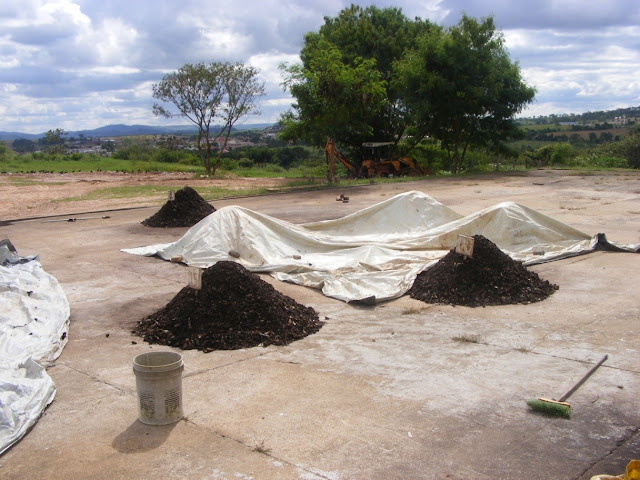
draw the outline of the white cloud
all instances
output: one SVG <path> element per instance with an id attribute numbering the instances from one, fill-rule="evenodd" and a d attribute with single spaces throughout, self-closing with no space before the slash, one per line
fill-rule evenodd
<path id="1" fill-rule="evenodd" d="M 106 19 L 98 29 L 93 29 L 82 35 L 78 35 L 74 41 L 76 48 L 87 50 L 91 52 L 95 52 L 97 62 L 102 65 L 125 65 L 129 63 L 130 59 L 130 52 L 135 51 L 136 43 L 138 39 L 138 33 L 136 29 L 126 24 L 119 19 Z"/>
<path id="2" fill-rule="evenodd" d="M 73 24 L 77 25 L 90 22 L 87 16 L 83 14 L 79 5 L 71 0 L 23 0 L 19 2 L 12 0 L 4 0 L 0 2 L 0 8 L 4 14 L 0 18 L 0 25 L 4 28 L 30 28 L 34 26 L 42 26 L 55 24 L 59 24 L 66 27 Z"/>
<path id="3" fill-rule="evenodd" d="M 269 99 L 263 102 L 265 106 L 272 107 L 287 107 L 291 104 L 292 100 L 292 97 L 288 96 L 286 96 L 282 98 L 277 98 Z"/>
<path id="4" fill-rule="evenodd" d="M 131 74 L 140 72 L 140 69 L 136 68 L 118 65 L 113 65 L 109 66 L 98 66 L 92 67 L 84 71 L 85 74 L 94 75 L 114 75 Z M 83 74 L 82 71 L 78 71 L 79 74 Z"/>
<path id="5" fill-rule="evenodd" d="M 14 57 L 10 57 L 0 56 L 0 69 L 9 68 L 15 68 L 19 66 L 20 65 L 20 61 L 16 58 Z"/>
<path id="6" fill-rule="evenodd" d="M 268 84 L 275 85 L 279 85 L 282 80 L 281 73 L 279 69 L 280 64 L 284 63 L 289 64 L 300 62 L 300 57 L 296 54 L 287 54 L 274 51 L 259 53 L 248 58 L 247 63 L 259 69 L 260 75 Z"/>
<path id="7" fill-rule="evenodd" d="M 261 106 L 262 116 L 245 122 L 276 122 L 281 112 L 288 109 L 292 100 L 280 85 L 282 79 L 278 67 L 281 62 L 297 63 L 305 32 L 318 30 L 325 16 L 333 17 L 351 4 L 352 0 L 247 0 L 222 4 L 208 0 L 106 0 L 0 0 L 0 130 L 20 130 L 36 134 L 59 126 L 68 130 L 100 126 L 110 123 L 137 123 L 152 124 L 167 122 L 152 115 L 152 84 L 184 64 L 217 60 L 243 61 L 258 68 L 268 91 Z M 640 5 L 636 0 L 532 0 L 526 3 L 507 0 L 355 0 L 360 6 L 399 7 L 409 19 L 417 16 L 448 25 L 457 23 L 462 12 L 479 18 L 494 14 L 496 25 L 502 30 L 512 59 L 519 62 L 526 82 L 538 88 L 537 101 L 524 112 L 565 113 L 639 105 L 640 101 Z"/>

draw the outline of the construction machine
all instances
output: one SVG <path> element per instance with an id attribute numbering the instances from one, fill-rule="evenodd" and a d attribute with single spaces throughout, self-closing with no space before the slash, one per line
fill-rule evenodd
<path id="1" fill-rule="evenodd" d="M 329 181 L 333 183 L 336 179 L 335 174 L 335 160 L 337 159 L 346 167 L 349 172 L 349 176 L 356 178 L 360 177 L 359 168 L 346 159 L 336 148 L 333 140 L 329 138 L 325 147 L 325 152 L 329 169 Z"/>
<path id="2" fill-rule="evenodd" d="M 398 176 L 420 176 L 425 174 L 422 168 L 412 159 L 408 157 L 402 157 L 392 156 L 390 153 L 393 142 L 368 142 L 363 144 L 363 149 L 365 153 L 364 157 L 359 167 L 354 164 L 347 159 L 336 149 L 335 144 L 332 139 L 328 139 L 325 149 L 326 156 L 329 167 L 329 178 L 331 182 L 335 181 L 335 165 L 336 159 L 344 165 L 349 172 L 349 176 L 356 178 L 366 178 Z"/>
<path id="3" fill-rule="evenodd" d="M 361 166 L 361 173 L 368 178 L 372 177 L 391 176 L 421 176 L 426 174 L 421 168 L 411 157 L 401 157 L 392 155 L 392 150 L 393 142 L 363 142 L 364 156 Z"/>

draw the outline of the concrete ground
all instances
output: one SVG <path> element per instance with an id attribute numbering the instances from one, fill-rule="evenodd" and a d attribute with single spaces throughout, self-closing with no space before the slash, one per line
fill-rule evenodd
<path id="1" fill-rule="evenodd" d="M 177 240 L 187 229 L 150 229 L 139 224 L 159 207 L 108 212 L 109 219 L 88 213 L 85 221 L 65 222 L 64 217 L 19 221 L 0 227 L 0 238 L 9 238 L 22 255 L 39 254 L 44 268 L 61 282 L 71 305 L 70 341 L 49 373 L 57 385 L 57 396 L 31 431 L 0 458 L 0 478 L 5 479 L 292 479 L 385 479 L 587 479 L 598 473 L 621 474 L 630 459 L 640 457 L 640 254 L 600 252 L 532 267 L 540 276 L 561 287 L 551 298 L 535 304 L 476 308 L 430 305 L 405 297 L 373 307 L 355 306 L 324 297 L 320 292 L 261 276 L 278 290 L 315 309 L 326 323 L 318 333 L 287 346 L 211 352 L 183 351 L 185 367 L 182 384 L 185 420 L 166 426 L 148 426 L 139 422 L 132 359 L 139 353 L 168 348 L 148 345 L 130 333 L 137 320 L 163 307 L 187 282 L 184 265 L 124 254 L 119 249 Z M 335 202 L 336 191 L 306 192 L 215 202 L 216 208 L 233 203 L 294 222 L 336 218 L 408 190 L 421 190 L 464 215 L 506 200 L 517 201 L 590 234 L 605 232 L 611 241 L 640 243 L 640 174 L 634 173 L 580 176 L 554 171 L 540 171 L 527 174 L 428 180 L 347 189 L 350 203 Z M 570 399 L 574 411 L 570 421 L 529 411 L 524 399 L 541 396 L 558 397 L 607 352 L 609 359 Z"/>

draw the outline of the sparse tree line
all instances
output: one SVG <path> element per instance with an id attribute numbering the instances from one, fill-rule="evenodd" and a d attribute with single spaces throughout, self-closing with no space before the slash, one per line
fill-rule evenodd
<path id="1" fill-rule="evenodd" d="M 614 137 L 602 135 L 594 140 L 595 133 L 590 131 L 590 142 L 555 137 L 553 143 L 538 148 L 522 145 L 519 151 L 513 148 L 498 155 L 477 149 L 470 151 L 467 156 L 468 168 L 479 170 L 503 168 L 557 166 L 640 168 L 640 126 L 631 126 L 624 135 Z M 269 136 L 265 137 L 261 130 L 241 132 L 243 139 L 258 143 L 266 142 L 267 146 L 242 147 L 221 152 L 219 167 L 225 171 L 231 172 L 256 168 L 269 170 L 273 173 L 303 166 L 305 172 L 315 172 L 319 178 L 323 176 L 324 155 L 320 149 L 295 145 L 291 146 Z M 146 139 L 124 138 L 117 141 L 102 142 L 103 154 L 132 163 L 132 170 L 141 162 L 190 166 L 201 165 L 201 158 L 192 148 L 197 137 L 167 135 Z M 23 155 L 25 159 L 53 161 L 65 159 L 75 161 L 86 159 L 99 161 L 95 154 L 81 154 L 68 149 L 70 145 L 87 139 L 67 137 L 61 129 L 55 129 L 38 141 L 19 139 L 0 145 L 0 162 L 11 158 L 14 151 Z M 434 143 L 423 142 L 414 151 L 415 157 L 439 170 L 443 170 L 448 160 L 447 154 Z"/>
<path id="2" fill-rule="evenodd" d="M 227 171 L 268 166 L 286 169 L 303 165 L 312 166 L 324 163 L 324 155 L 320 150 L 300 145 L 289 145 L 270 136 L 265 136 L 261 130 L 243 132 L 233 135 L 248 143 L 255 142 L 257 146 L 230 147 L 221 153 L 217 146 L 212 146 L 212 152 L 220 155 L 220 167 Z M 195 147 L 196 136 L 165 135 L 160 137 L 146 138 L 126 137 L 101 143 L 105 150 L 103 154 L 114 159 L 135 162 L 161 163 L 166 164 L 201 165 L 202 161 Z M 71 137 L 64 139 L 62 130 L 58 129 L 59 138 L 54 141 L 50 135 L 46 135 L 39 141 L 17 139 L 12 142 L 0 143 L 0 160 L 15 156 L 13 152 L 24 156 L 25 160 L 55 161 L 64 159 L 69 160 L 80 160 L 84 158 L 96 158 L 96 154 L 79 154 L 69 147 L 76 140 Z"/>
<path id="3" fill-rule="evenodd" d="M 621 135 L 614 135 L 608 131 L 604 131 L 597 134 L 596 132 L 590 131 L 587 138 L 582 135 L 575 133 L 559 133 L 555 131 L 549 133 L 528 131 L 527 132 L 524 139 L 528 140 L 554 142 L 568 142 L 574 145 L 608 143 L 606 142 L 621 141 Z"/>
<path id="4" fill-rule="evenodd" d="M 640 168 L 640 125 L 633 125 L 622 137 L 589 145 L 580 144 L 576 145 L 569 142 L 557 142 L 534 149 L 526 149 L 520 154 L 525 160 L 525 167 L 553 166 L 558 165 L 584 167 L 617 168 Z"/>
<path id="5" fill-rule="evenodd" d="M 580 114 L 575 114 L 571 113 L 565 114 L 552 114 L 545 116 L 532 117 L 520 119 L 524 124 L 541 125 L 553 124 L 557 125 L 564 123 L 573 122 L 583 124 L 591 124 L 601 122 L 605 124 L 613 119 L 618 119 L 618 121 L 631 125 L 640 119 L 640 107 L 629 107 L 605 111 L 587 112 Z M 574 126 L 579 127 L 579 125 Z"/>
<path id="6" fill-rule="evenodd" d="M 32 140 L 21 138 L 14 140 L 11 144 L 11 148 L 17 153 L 30 153 L 38 151 L 51 154 L 62 154 L 69 153 L 69 150 L 73 150 L 76 143 L 85 143 L 89 141 L 81 133 L 78 138 L 72 137 L 68 137 L 66 132 L 59 127 L 54 130 L 50 130 L 42 137 L 36 140 Z M 93 141 L 92 143 L 99 146 L 105 150 L 109 150 L 109 144 L 100 144 L 100 141 Z"/>

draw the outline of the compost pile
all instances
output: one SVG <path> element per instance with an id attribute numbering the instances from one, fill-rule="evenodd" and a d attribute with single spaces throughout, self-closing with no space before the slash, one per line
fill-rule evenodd
<path id="1" fill-rule="evenodd" d="M 429 303 L 440 303 L 473 307 L 490 305 L 523 304 L 540 301 L 551 295 L 559 287 L 539 278 L 537 274 L 526 269 L 521 262 L 516 261 L 503 252 L 491 241 L 480 235 L 475 235 L 473 254 L 471 258 L 458 253 L 452 250 L 431 268 L 419 274 L 408 293 L 412 298 Z"/>
<path id="2" fill-rule="evenodd" d="M 168 200 L 157 213 L 141 222 L 144 226 L 165 228 L 178 227 L 191 227 L 215 211 L 215 208 L 208 203 L 191 187 L 186 186 L 176 192 L 174 200 Z"/>
<path id="3" fill-rule="evenodd" d="M 141 320 L 133 332 L 149 343 L 167 345 L 187 349 L 197 349 L 206 352 L 213 350 L 226 350 L 272 345 L 285 345 L 314 333 L 323 325 L 314 309 L 300 304 L 277 291 L 269 284 L 237 263 L 229 261 L 220 261 L 202 272 L 202 289 L 198 290 L 188 287 L 183 288 L 164 308 Z"/>

